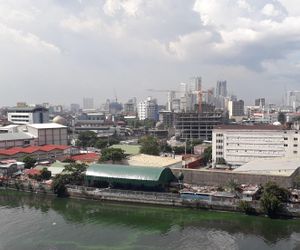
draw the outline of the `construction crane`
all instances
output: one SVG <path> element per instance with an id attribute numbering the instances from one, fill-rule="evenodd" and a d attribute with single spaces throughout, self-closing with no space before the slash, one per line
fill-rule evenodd
<path id="1" fill-rule="evenodd" d="M 202 113 L 203 109 L 202 111 L 203 94 L 206 93 L 213 95 L 213 91 L 211 89 L 204 91 L 201 87 L 198 91 L 194 91 L 191 93 L 197 94 L 198 104 L 198 113 Z"/>

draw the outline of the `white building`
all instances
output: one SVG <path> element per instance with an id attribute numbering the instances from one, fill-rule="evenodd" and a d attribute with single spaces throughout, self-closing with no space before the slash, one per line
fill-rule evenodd
<path id="1" fill-rule="evenodd" d="M 287 103 L 285 103 L 289 106 L 293 107 L 293 109 L 295 112 L 297 108 L 300 107 L 300 91 L 288 91 L 287 94 Z"/>
<path id="2" fill-rule="evenodd" d="M 265 125 L 221 125 L 214 128 L 212 136 L 212 155 L 213 165 L 216 165 L 222 158 L 229 164 L 233 166 L 239 166 L 256 159 L 268 159 L 286 157 L 300 157 L 300 147 L 299 143 L 300 139 L 299 135 L 300 131 L 296 130 L 286 130 L 283 126 Z"/>
<path id="3" fill-rule="evenodd" d="M 41 123 L 45 123 L 49 122 L 49 110 L 41 106 L 35 106 L 33 107 L 16 107 L 8 109 L 7 116 L 9 121 L 16 124 L 24 124 Z"/>
<path id="4" fill-rule="evenodd" d="M 151 99 L 153 98 L 149 97 L 147 99 L 138 103 L 138 114 L 139 120 L 151 119 L 152 120 L 158 120 L 158 107 L 156 99 Z"/>
<path id="5" fill-rule="evenodd" d="M 83 109 L 87 110 L 90 109 L 94 109 L 94 99 L 92 98 L 87 97 L 83 98 Z"/>
<path id="6" fill-rule="evenodd" d="M 68 145 L 68 140 L 67 127 L 59 124 L 53 123 L 47 123 L 45 124 L 29 124 L 22 127 L 23 132 L 25 132 L 37 138 L 37 144 L 38 146 L 50 144 L 55 145 Z"/>

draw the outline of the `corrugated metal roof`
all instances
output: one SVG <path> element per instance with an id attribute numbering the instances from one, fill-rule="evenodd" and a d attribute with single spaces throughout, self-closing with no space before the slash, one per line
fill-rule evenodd
<path id="1" fill-rule="evenodd" d="M 0 141 L 6 141 L 19 140 L 34 139 L 34 137 L 33 136 L 26 133 L 20 132 L 16 133 L 6 133 L 0 134 Z"/>
<path id="2" fill-rule="evenodd" d="M 95 177 L 101 179 L 101 180 L 112 181 L 119 183 L 146 184 L 164 184 L 169 182 L 175 179 L 175 177 L 169 168 L 155 168 L 140 166 L 117 165 L 111 164 L 94 164 L 89 166 L 86 172 L 86 177 Z"/>

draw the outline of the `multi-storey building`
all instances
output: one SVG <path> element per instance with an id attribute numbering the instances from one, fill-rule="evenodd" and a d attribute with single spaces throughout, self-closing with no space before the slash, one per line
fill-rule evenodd
<path id="1" fill-rule="evenodd" d="M 223 116 L 221 112 L 209 112 L 195 113 L 189 112 L 191 113 L 177 113 L 175 120 L 175 126 L 176 134 L 180 136 L 181 139 L 199 139 L 211 141 L 212 139 L 212 130 L 215 125 L 222 124 L 224 120 Z"/>
<path id="2" fill-rule="evenodd" d="M 228 106 L 229 118 L 231 118 L 235 116 L 243 116 L 244 114 L 244 102 L 243 100 L 235 101 L 231 100 L 228 102 Z"/>
<path id="3" fill-rule="evenodd" d="M 94 109 L 94 99 L 89 97 L 85 97 L 84 99 L 83 97 L 83 109 L 87 109 L 86 110 L 90 109 Z"/>
<path id="4" fill-rule="evenodd" d="M 24 124 L 43 123 L 48 123 L 49 121 L 49 110 L 41 106 L 35 106 L 33 107 L 20 107 L 8 108 L 7 113 L 8 121 L 17 124 Z"/>
<path id="5" fill-rule="evenodd" d="M 285 157 L 295 157 L 300 156 L 300 147 L 299 143 L 300 139 L 299 135 L 300 131 L 296 130 L 288 130 L 281 126 L 267 125 L 260 124 L 262 125 L 221 125 L 214 127 L 212 135 L 212 156 L 213 164 L 216 164 L 224 159 L 227 163 L 233 166 L 240 166 L 252 160 Z"/>
<path id="6" fill-rule="evenodd" d="M 156 99 L 152 99 L 151 97 L 148 97 L 146 100 L 139 102 L 138 107 L 138 116 L 140 120 L 143 120 L 148 119 L 157 121 L 158 119 L 158 107 Z"/>

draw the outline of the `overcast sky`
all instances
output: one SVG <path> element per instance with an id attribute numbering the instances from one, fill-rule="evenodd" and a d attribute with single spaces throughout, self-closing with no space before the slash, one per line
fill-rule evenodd
<path id="1" fill-rule="evenodd" d="M 97 103 L 114 97 L 114 88 L 119 100 L 125 101 L 134 95 L 139 99 L 156 94 L 162 104 L 164 94 L 147 92 L 148 88 L 163 89 L 178 89 L 179 82 L 188 82 L 191 76 L 202 76 L 204 89 L 215 86 L 217 80 L 227 80 L 230 91 L 250 103 L 255 97 L 265 96 L 268 102 L 281 102 L 284 90 L 300 89 L 300 3 L 296 0 L 72 0 L 0 0 L 0 105 L 14 105 L 18 100 L 33 103 L 49 102 L 59 104 L 82 103 L 82 96 L 94 97 Z"/>

